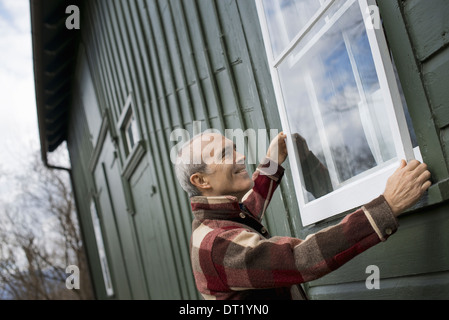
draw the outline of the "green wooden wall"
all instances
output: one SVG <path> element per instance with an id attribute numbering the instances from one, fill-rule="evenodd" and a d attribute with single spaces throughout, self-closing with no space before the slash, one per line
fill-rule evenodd
<path id="1" fill-rule="evenodd" d="M 193 133 L 193 121 L 201 121 L 202 129 L 281 129 L 276 103 L 254 1 L 247 0 L 88 0 L 82 8 L 82 44 L 78 53 L 78 64 L 68 131 L 68 144 L 73 170 L 75 192 L 97 296 L 102 299 L 198 299 L 189 260 L 189 245 L 192 216 L 187 196 L 177 183 L 170 160 L 170 150 L 178 142 L 170 140 L 170 133 L 177 128 L 184 128 Z M 446 186 L 448 160 L 446 147 L 448 120 L 447 104 L 449 92 L 442 83 L 448 75 L 447 36 L 441 34 L 447 29 L 447 21 L 423 22 L 422 14 L 448 16 L 447 3 L 443 0 L 433 0 L 436 6 L 425 6 L 426 1 L 396 1 L 380 3 L 394 57 L 401 61 L 397 65 L 424 159 L 428 161 L 437 182 L 429 196 L 415 211 L 400 219 L 401 230 L 386 243 L 370 250 L 332 274 L 306 285 L 311 298 L 346 298 L 449 297 L 448 214 L 448 206 L 443 202 L 448 194 Z M 272 234 L 303 237 L 339 221 L 339 217 L 306 228 L 302 228 L 288 163 L 287 173 L 269 208 L 265 222 Z M 101 223 L 115 295 L 106 297 L 90 214 L 90 200 L 95 202 Z M 137 119 L 142 141 L 127 158 L 118 124 L 129 97 Z M 366 290 L 366 266 L 379 265 L 382 280 L 380 290 Z M 419 24 L 423 24 L 430 30 L 423 36 Z M 411 48 L 404 51 L 404 42 Z M 435 40 L 428 41 L 430 32 Z"/>
<path id="2" fill-rule="evenodd" d="M 87 1 L 83 10 L 82 43 L 78 60 L 87 62 L 101 116 L 102 128 L 90 128 L 87 120 L 97 115 L 89 106 L 83 105 L 82 97 L 73 101 L 68 143 L 74 172 L 77 198 L 81 199 L 80 212 L 86 232 L 86 240 L 90 255 L 98 296 L 105 298 L 90 220 L 89 199 L 94 198 L 101 218 L 116 298 L 189 299 L 198 298 L 190 266 L 189 246 L 192 217 L 188 200 L 183 190 L 178 186 L 169 157 L 170 150 L 178 141 L 170 141 L 170 133 L 177 128 L 185 128 L 193 134 L 193 121 L 201 121 L 202 129 L 215 128 L 224 132 L 225 128 L 281 129 L 258 23 L 255 5 L 252 1 L 195 1 L 191 0 L 159 1 Z M 272 203 L 267 225 L 278 234 L 299 236 L 300 223 L 295 197 L 289 190 L 293 185 L 290 177 L 287 177 Z M 131 174 L 122 175 L 127 164 L 116 125 L 126 101 L 131 94 L 143 140 L 143 155 L 132 165 Z M 78 81 L 74 90 L 87 91 L 88 82 Z"/>

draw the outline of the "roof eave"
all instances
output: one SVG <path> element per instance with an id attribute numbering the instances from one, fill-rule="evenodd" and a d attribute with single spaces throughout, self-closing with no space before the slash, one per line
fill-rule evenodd
<path id="1" fill-rule="evenodd" d="M 43 19 L 42 12 L 42 1 L 36 0 L 30 0 L 32 40 L 33 63 L 34 73 L 35 89 L 37 112 L 39 134 L 41 150 L 41 157 L 43 162 L 47 164 L 47 154 L 48 146 L 46 137 L 45 116 L 45 103 L 43 100 L 43 90 L 44 90 L 41 79 L 42 79 L 42 69 L 40 64 L 41 58 L 41 53 L 43 52 L 42 39 L 42 23 Z"/>
<path id="2" fill-rule="evenodd" d="M 83 0 L 30 0 L 30 10 L 32 33 L 32 47 L 36 102 L 39 134 L 42 160 L 47 165 L 47 153 L 55 150 L 67 137 L 67 129 L 69 104 L 67 98 L 71 95 L 74 70 L 76 63 L 76 52 L 79 42 L 79 30 L 68 30 L 65 25 L 65 21 L 68 16 L 65 8 L 70 5 L 76 5 L 81 6 Z"/>

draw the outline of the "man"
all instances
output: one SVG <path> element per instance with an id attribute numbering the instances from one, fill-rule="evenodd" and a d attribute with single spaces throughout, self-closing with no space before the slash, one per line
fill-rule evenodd
<path id="1" fill-rule="evenodd" d="M 403 211 L 413 205 L 430 186 L 430 173 L 425 165 L 414 160 L 407 164 L 403 159 L 400 166 L 388 180 L 384 193 L 343 219 L 340 223 L 309 236 L 304 240 L 288 237 L 271 237 L 261 223 L 262 218 L 276 188 L 280 183 L 284 170 L 281 166 L 287 156 L 286 137 L 282 132 L 272 141 L 268 149 L 266 158 L 250 179 L 244 163 L 245 156 L 237 152 L 232 141 L 217 133 L 206 133 L 195 137 L 181 148 L 176 166 L 176 174 L 181 185 L 189 194 L 194 217 L 191 240 L 191 260 L 197 288 L 205 299 L 288 299 L 305 297 L 299 284 L 319 278 L 336 269 L 365 250 L 386 239 L 398 229 L 397 218 Z M 195 158 L 202 161 L 191 161 Z"/>

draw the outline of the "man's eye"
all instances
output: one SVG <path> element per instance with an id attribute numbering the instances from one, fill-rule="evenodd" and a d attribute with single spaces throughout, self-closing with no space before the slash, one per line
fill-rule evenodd
<path id="1" fill-rule="evenodd" d="M 233 150 L 229 148 L 227 148 L 223 151 L 222 155 L 222 159 L 224 159 L 228 157 L 232 157 L 233 153 Z"/>

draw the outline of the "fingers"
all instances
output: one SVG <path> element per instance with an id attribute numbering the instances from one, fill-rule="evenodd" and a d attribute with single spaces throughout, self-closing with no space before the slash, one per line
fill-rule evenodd
<path id="1" fill-rule="evenodd" d="M 418 176 L 417 181 L 420 183 L 424 183 L 428 180 L 430 180 L 431 176 L 431 174 L 427 169 L 425 170 Z"/>
<path id="2" fill-rule="evenodd" d="M 414 170 L 421 165 L 423 164 L 417 160 L 412 160 L 407 164 L 406 168 L 407 170 L 412 171 Z"/>
<path id="3" fill-rule="evenodd" d="M 426 171 L 427 171 L 427 165 L 424 163 L 422 163 L 417 160 L 412 160 L 405 166 L 404 167 L 405 160 L 401 160 L 401 164 L 399 168 L 400 169 L 405 169 L 405 170 L 410 172 L 417 177 L 419 176 Z"/>
<path id="4" fill-rule="evenodd" d="M 402 159 L 400 166 L 392 176 L 388 179 L 384 194 L 385 198 L 392 209 L 394 215 L 397 216 L 416 202 L 431 185 L 431 174 L 427 169 L 427 165 L 415 160 L 410 161 L 408 164 Z"/>
<path id="5" fill-rule="evenodd" d="M 417 179 L 417 183 L 420 184 L 421 184 L 421 192 L 423 192 L 424 193 L 432 184 L 430 180 L 431 176 L 431 173 L 427 170 L 421 173 L 421 174 Z M 427 166 L 424 167 L 427 168 Z"/>
<path id="6" fill-rule="evenodd" d="M 287 136 L 284 132 L 280 132 L 274 140 L 276 140 L 281 143 L 285 143 L 285 141 L 287 137 Z"/>
<path id="7" fill-rule="evenodd" d="M 428 181 L 425 182 L 421 187 L 422 192 L 424 192 L 430 187 L 432 183 L 428 180 Z"/>
<path id="8" fill-rule="evenodd" d="M 412 175 L 416 177 L 416 182 L 421 185 L 421 189 L 423 192 L 427 190 L 431 185 L 432 184 L 430 180 L 431 179 L 431 175 L 430 171 L 427 170 L 427 165 L 424 163 L 422 163 L 417 160 L 411 160 L 407 165 L 405 170 L 409 170 Z"/>
<path id="9" fill-rule="evenodd" d="M 395 171 L 400 171 L 398 170 L 402 169 L 407 166 L 407 162 L 403 159 L 402 158 L 399 168 Z"/>
<path id="10" fill-rule="evenodd" d="M 417 167 L 412 171 L 412 173 L 419 181 L 420 177 L 422 179 L 425 179 L 421 181 L 423 182 L 426 180 L 430 179 L 430 173 L 427 169 L 427 165 L 425 163 L 421 163 L 417 162 L 419 163 Z"/>

